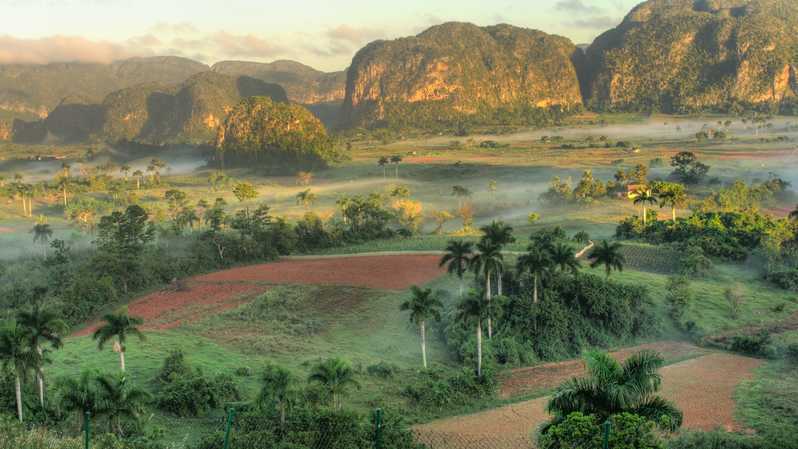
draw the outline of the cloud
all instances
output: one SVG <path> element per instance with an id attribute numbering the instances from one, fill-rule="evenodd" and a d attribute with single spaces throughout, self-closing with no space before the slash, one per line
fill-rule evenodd
<path id="1" fill-rule="evenodd" d="M 588 14 L 596 14 L 601 12 L 601 8 L 592 5 L 586 4 L 581 0 L 559 0 L 554 7 L 555 10 L 560 11 L 571 13 Z"/>
<path id="2" fill-rule="evenodd" d="M 622 19 L 610 17 L 611 16 L 595 16 L 582 19 L 578 19 L 568 22 L 567 25 L 580 28 L 593 29 L 607 29 L 615 27 L 620 23 Z"/>
<path id="3" fill-rule="evenodd" d="M 15 38 L 4 34 L 0 39 L 0 64 L 44 64 L 56 62 L 75 62 L 108 63 L 117 60 L 135 56 L 144 56 L 151 53 L 148 49 L 123 44 L 104 41 L 94 41 L 81 37 L 60 35 L 34 39 Z"/>
<path id="4" fill-rule="evenodd" d="M 158 34 L 169 34 L 176 35 L 196 33 L 199 31 L 194 25 L 189 22 L 170 23 L 168 22 L 158 22 L 150 28 L 150 32 Z"/>
<path id="5" fill-rule="evenodd" d="M 329 29 L 322 33 L 322 37 L 326 42 L 318 44 L 318 38 L 310 36 L 305 36 L 305 40 L 309 38 L 313 42 L 303 46 L 307 51 L 317 56 L 326 57 L 332 57 L 351 54 L 369 42 L 385 37 L 384 31 L 376 28 L 358 27 L 343 24 Z"/>
<path id="6" fill-rule="evenodd" d="M 354 27 L 347 25 L 341 25 L 330 29 L 325 34 L 331 41 L 343 41 L 358 46 L 381 37 L 383 33 L 381 30 L 374 28 Z"/>
<path id="7" fill-rule="evenodd" d="M 236 57 L 270 58 L 285 53 L 286 49 L 272 41 L 251 34 L 243 35 L 232 34 L 224 31 L 219 31 L 208 36 L 208 41 L 211 46 L 215 47 L 218 53 L 229 56 Z"/>

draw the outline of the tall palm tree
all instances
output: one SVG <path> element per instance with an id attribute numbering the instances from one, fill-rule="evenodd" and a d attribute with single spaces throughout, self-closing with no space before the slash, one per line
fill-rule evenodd
<path id="1" fill-rule="evenodd" d="M 98 416 L 103 410 L 104 402 L 101 397 L 97 380 L 100 374 L 92 371 L 83 371 L 78 378 L 71 377 L 65 378 L 60 380 L 58 391 L 60 392 L 60 406 L 64 411 L 76 413 L 79 422 L 83 424 L 83 420 L 88 416 Z"/>
<path id="2" fill-rule="evenodd" d="M 502 270 L 504 266 L 503 256 L 498 245 L 489 240 L 483 239 L 477 244 L 477 253 L 471 258 L 471 269 L 478 276 L 483 276 L 485 280 L 485 299 L 490 310 L 490 303 L 492 299 L 492 293 L 491 278 L 493 274 Z M 492 317 L 488 315 L 487 320 L 488 334 L 488 338 L 492 338 Z"/>
<path id="3" fill-rule="evenodd" d="M 420 334 L 423 366 L 426 370 L 428 366 L 427 360 L 426 339 L 426 323 L 431 319 L 438 321 L 441 319 L 441 312 L 443 305 L 439 298 L 435 295 L 431 289 L 422 289 L 417 286 L 412 286 L 411 289 L 412 298 L 400 305 L 400 311 L 410 311 L 410 321 L 418 325 Z"/>
<path id="4" fill-rule="evenodd" d="M 398 172 L 398 168 L 403 159 L 400 155 L 394 155 L 390 157 L 390 162 L 395 165 L 395 177 L 397 178 L 399 177 Z"/>
<path id="5" fill-rule="evenodd" d="M 550 255 L 552 264 L 562 272 L 570 272 L 574 274 L 577 274 L 580 267 L 580 262 L 576 259 L 575 254 L 569 246 L 563 243 L 557 243 L 551 248 Z"/>
<path id="6" fill-rule="evenodd" d="M 633 194 L 633 201 L 635 205 L 642 204 L 643 222 L 644 226 L 648 225 L 647 224 L 647 207 L 650 205 L 655 205 L 659 203 L 656 196 L 651 189 L 640 189 Z"/>
<path id="7" fill-rule="evenodd" d="M 656 395 L 660 388 L 662 379 L 658 371 L 664 365 L 664 359 L 655 351 L 642 351 L 633 355 L 621 364 L 605 353 L 593 352 L 584 357 L 588 375 L 582 378 L 572 378 L 559 386 L 549 401 L 547 407 L 548 412 L 553 415 L 555 422 L 563 419 L 574 411 L 597 416 L 600 423 L 616 414 L 627 412 L 643 416 L 674 431 L 682 424 L 682 413 L 673 404 Z"/>
<path id="8" fill-rule="evenodd" d="M 59 318 L 57 314 L 49 310 L 42 308 L 38 302 L 29 311 L 22 311 L 17 314 L 17 322 L 24 330 L 28 337 L 30 346 L 35 350 L 41 363 L 35 367 L 40 404 L 44 408 L 44 399 L 45 395 L 43 369 L 43 365 L 46 360 L 44 356 L 45 349 L 42 345 L 47 344 L 54 349 L 60 349 L 63 345 L 63 337 L 68 331 L 68 327 L 66 323 Z"/>
<path id="9" fill-rule="evenodd" d="M 15 390 L 17 413 L 19 421 L 23 423 L 22 381 L 40 364 L 39 357 L 35 350 L 30 346 L 28 337 L 24 328 L 17 323 L 13 321 L 4 325 L 0 331 L 0 362 L 4 368 L 13 373 L 15 381 Z"/>
<path id="10" fill-rule="evenodd" d="M 141 170 L 137 170 L 133 172 L 133 175 L 136 179 L 136 189 L 139 190 L 141 189 L 141 181 L 144 175 L 144 174 Z"/>
<path id="11" fill-rule="evenodd" d="M 301 205 L 308 210 L 315 202 L 317 198 L 316 194 L 309 189 L 305 190 L 300 192 L 296 196 L 296 201 L 297 205 Z"/>
<path id="12" fill-rule="evenodd" d="M 527 249 L 527 253 L 519 257 L 518 262 L 518 270 L 521 272 L 527 272 L 531 274 L 533 278 L 533 303 L 538 303 L 539 299 L 538 295 L 540 282 L 547 277 L 552 267 L 553 263 L 549 252 L 541 249 L 537 246 L 531 244 Z"/>
<path id="13" fill-rule="evenodd" d="M 111 432 L 115 433 L 119 436 L 124 436 L 124 430 L 122 426 L 122 420 L 138 420 L 140 414 L 144 411 L 144 407 L 150 395 L 145 391 L 130 384 L 126 377 L 123 375 L 119 377 L 105 376 L 97 376 L 97 381 L 101 405 L 101 413 L 107 417 Z"/>
<path id="14" fill-rule="evenodd" d="M 469 294 L 458 306 L 456 320 L 462 322 L 465 326 L 474 325 L 476 329 L 477 372 L 478 377 L 482 377 L 482 323 L 488 315 L 488 305 L 475 294 Z"/>
<path id="15" fill-rule="evenodd" d="M 320 384 L 327 392 L 331 396 L 334 408 L 339 411 L 342 407 L 342 397 L 353 387 L 360 389 L 360 384 L 354 379 L 354 372 L 349 364 L 338 358 L 331 358 L 315 366 L 309 376 L 308 381 Z"/>
<path id="16" fill-rule="evenodd" d="M 470 242 L 452 240 L 447 243 L 446 253 L 441 259 L 439 263 L 439 267 L 446 266 L 448 273 L 457 276 L 460 281 L 459 289 L 461 299 L 463 295 L 463 278 L 471 263 L 471 258 L 473 255 L 473 244 Z"/>
<path id="17" fill-rule="evenodd" d="M 607 279 L 609 277 L 612 270 L 623 271 L 623 266 L 625 262 L 625 258 L 620 251 L 622 245 L 616 242 L 611 244 L 606 240 L 603 240 L 600 244 L 593 248 L 588 258 L 590 261 L 590 267 L 594 268 L 600 265 L 604 265 Z"/>
<path id="18" fill-rule="evenodd" d="M 488 225 L 479 229 L 484 233 L 483 238 L 493 243 L 498 246 L 500 252 L 507 244 L 514 243 L 516 240 L 513 234 L 513 228 L 501 221 L 494 221 Z M 497 294 L 502 296 L 502 278 L 503 270 L 500 269 L 495 272 L 497 279 Z"/>
<path id="19" fill-rule="evenodd" d="M 267 365 L 261 378 L 261 389 L 257 399 L 257 403 L 260 407 L 267 406 L 276 406 L 279 412 L 281 426 L 284 427 L 286 419 L 286 410 L 290 397 L 293 378 L 289 371 L 277 365 L 270 364 Z"/>
<path id="20" fill-rule="evenodd" d="M 659 207 L 667 207 L 671 208 L 673 223 L 676 223 L 676 209 L 679 207 L 683 207 L 687 200 L 687 194 L 683 184 L 669 184 L 667 189 L 659 192 Z"/>
<path id="21" fill-rule="evenodd" d="M 131 169 L 131 166 L 127 164 L 122 164 L 119 169 L 119 171 L 124 174 L 124 179 L 127 183 L 128 179 L 129 173 Z"/>
<path id="22" fill-rule="evenodd" d="M 116 340 L 114 349 L 119 352 L 121 372 L 125 372 L 125 353 L 126 349 L 125 345 L 128 335 L 138 336 L 139 340 L 144 340 L 144 336 L 137 326 L 142 326 L 143 322 L 142 318 L 130 317 L 125 311 L 117 314 L 108 314 L 103 317 L 106 323 L 94 332 L 93 337 L 98 343 L 98 349 L 102 350 L 105 344 L 110 340 L 115 338 Z"/>
<path id="23" fill-rule="evenodd" d="M 390 162 L 389 158 L 384 156 L 383 156 L 378 159 L 378 166 L 382 167 L 383 171 L 383 175 L 384 179 L 387 178 L 386 167 Z"/>
<path id="24" fill-rule="evenodd" d="M 39 222 L 30 230 L 33 235 L 33 242 L 41 244 L 43 248 L 43 254 L 46 258 L 47 252 L 47 246 L 53 234 L 53 230 L 49 224 L 43 222 Z"/>

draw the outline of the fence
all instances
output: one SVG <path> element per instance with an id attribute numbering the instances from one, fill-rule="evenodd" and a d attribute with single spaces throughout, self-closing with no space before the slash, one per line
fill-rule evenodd
<path id="1" fill-rule="evenodd" d="M 455 431 L 430 428 L 425 425 L 423 430 L 417 429 L 413 431 L 413 440 L 420 445 L 429 449 L 525 449 L 535 447 L 532 431 L 524 435 L 498 428 L 491 429 L 477 428 L 462 431 Z M 377 408 L 373 413 L 371 423 L 372 431 L 367 441 L 361 440 L 343 440 L 339 437 L 329 440 L 323 430 L 308 432 L 305 436 L 306 440 L 302 446 L 314 449 L 380 449 L 395 446 L 394 441 L 385 441 L 385 429 L 383 411 Z M 222 443 L 218 449 L 248 449 L 252 447 L 261 447 L 264 440 L 255 435 L 253 439 L 236 441 L 235 437 L 236 410 L 231 408 L 227 412 Z M 73 440 L 74 444 L 58 445 L 58 449 L 95 449 L 92 437 L 93 433 L 91 416 L 87 413 L 83 422 L 83 430 L 80 440 L 80 448 L 78 448 L 78 440 Z M 609 438 L 612 430 L 610 422 L 605 422 L 602 426 L 601 448 L 610 449 Z M 39 444 L 35 447 L 51 447 L 46 444 Z M 0 443 L 0 449 L 12 449 L 5 446 Z"/>

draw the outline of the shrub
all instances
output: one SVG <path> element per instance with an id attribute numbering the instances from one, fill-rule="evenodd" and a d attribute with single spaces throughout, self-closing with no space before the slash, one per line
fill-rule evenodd
<path id="1" fill-rule="evenodd" d="M 233 379 L 226 375 L 219 375 L 213 378 L 206 377 L 200 370 L 189 376 L 175 379 L 165 385 L 159 393 L 156 403 L 157 407 L 167 412 L 183 417 L 193 417 L 202 416 L 214 409 L 222 407 L 226 402 L 237 401 L 242 398 Z"/>
<path id="2" fill-rule="evenodd" d="M 191 376 L 193 373 L 188 363 L 185 359 L 184 353 L 180 350 L 176 350 L 171 352 L 165 359 L 155 381 L 165 384 L 170 383 L 185 377 Z"/>
<path id="3" fill-rule="evenodd" d="M 666 289 L 667 292 L 665 298 L 667 304 L 668 304 L 670 316 L 679 324 L 692 300 L 692 294 L 690 290 L 689 280 L 685 277 L 681 276 L 669 277 Z"/>
<path id="4" fill-rule="evenodd" d="M 736 320 L 739 317 L 740 309 L 744 299 L 744 291 L 742 286 L 738 283 L 731 288 L 727 288 L 724 292 L 724 295 L 728 305 L 731 317 Z"/>
<path id="5" fill-rule="evenodd" d="M 539 449 L 597 449 L 602 447 L 603 433 L 602 425 L 595 416 L 575 412 L 571 414 L 564 420 L 551 426 L 539 436 L 538 445 Z M 663 449 L 664 445 L 654 429 L 654 423 L 640 416 L 628 413 L 623 413 L 610 417 L 609 447 L 616 449 Z"/>
<path id="6" fill-rule="evenodd" d="M 785 349 L 785 357 L 787 361 L 793 364 L 798 364 L 798 343 L 793 343 L 788 345 Z"/>
<path id="7" fill-rule="evenodd" d="M 493 369 L 483 368 L 483 377 L 479 378 L 470 370 L 465 370 L 459 374 L 449 377 L 444 377 L 440 371 L 429 371 L 424 373 L 421 379 L 405 387 L 401 394 L 408 399 L 412 405 L 422 409 L 429 408 L 446 408 L 454 406 L 468 404 L 479 399 L 493 397 L 496 391 L 497 383 Z"/>
<path id="8" fill-rule="evenodd" d="M 398 373 L 399 369 L 396 365 L 382 361 L 379 362 L 379 363 L 368 366 L 366 370 L 369 375 L 380 378 L 387 379 L 394 377 L 394 375 Z"/>
<path id="9" fill-rule="evenodd" d="M 798 270 L 788 270 L 790 271 L 775 272 L 767 275 L 767 279 L 775 284 L 781 288 L 787 290 L 798 291 Z"/>
<path id="10" fill-rule="evenodd" d="M 694 277 L 704 277 L 710 272 L 713 266 L 712 261 L 706 256 L 702 247 L 697 245 L 687 245 L 682 251 L 682 256 L 680 259 L 680 270 L 683 275 Z"/>
<path id="11" fill-rule="evenodd" d="M 770 333 L 765 330 L 761 330 L 757 334 L 751 335 L 738 335 L 733 337 L 729 345 L 729 349 L 733 351 L 749 355 L 769 357 L 773 355 L 773 349 L 771 345 L 772 340 Z"/>

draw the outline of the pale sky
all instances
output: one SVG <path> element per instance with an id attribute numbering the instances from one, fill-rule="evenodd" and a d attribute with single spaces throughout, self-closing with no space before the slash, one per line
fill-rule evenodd
<path id="1" fill-rule="evenodd" d="M 193 58 L 209 64 L 221 60 L 235 59 L 267 62 L 277 59 L 293 59 L 326 71 L 346 69 L 357 50 L 370 41 L 413 35 L 433 25 L 448 21 L 464 21 L 484 25 L 506 23 L 570 37 L 575 43 L 589 43 L 600 33 L 616 25 L 639 0 L 397 0 L 386 2 L 356 0 L 0 0 L 0 63 L 39 63 L 73 61 L 103 62 L 135 55 L 177 55 Z"/>

